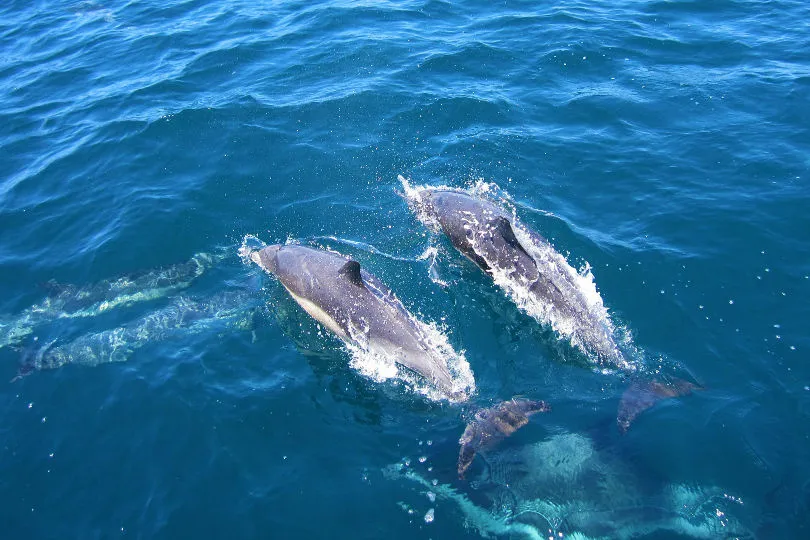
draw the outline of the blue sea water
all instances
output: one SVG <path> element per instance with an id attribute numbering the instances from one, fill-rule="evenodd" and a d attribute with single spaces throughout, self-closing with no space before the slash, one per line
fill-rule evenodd
<path id="1" fill-rule="evenodd" d="M 0 397 L 0 524 L 3 538 L 474 538 L 478 537 L 795 538 L 810 537 L 810 308 L 810 6 L 792 0 L 487 2 L 6 1 L 0 7 L 0 372 Z M 496 188 L 526 224 L 542 234 L 578 269 L 589 264 L 603 301 L 648 370 L 686 374 L 706 389 L 645 411 L 624 437 L 615 429 L 616 408 L 628 381 L 620 375 L 587 368 L 555 334 L 522 312 L 480 272 L 419 223 L 401 196 L 400 174 L 417 184 Z M 456 350 L 465 350 L 478 390 L 469 404 L 434 403 L 392 382 L 376 382 L 351 367 L 349 353 L 306 316 L 273 279 L 241 261 L 236 251 L 248 234 L 268 243 L 293 241 L 340 250 L 388 283 L 411 311 L 441 326 Z M 456 478 L 457 440 L 474 410 L 515 395 L 544 399 L 554 407 L 475 462 L 466 481 Z"/>

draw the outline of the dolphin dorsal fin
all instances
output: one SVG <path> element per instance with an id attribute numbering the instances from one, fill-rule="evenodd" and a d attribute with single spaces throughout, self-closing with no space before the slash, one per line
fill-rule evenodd
<path id="1" fill-rule="evenodd" d="M 495 220 L 495 229 L 509 245 L 518 250 L 521 251 L 527 255 L 529 255 L 520 243 L 515 234 L 510 221 L 506 218 L 502 216 L 498 216 Z"/>
<path id="2" fill-rule="evenodd" d="M 351 283 L 359 287 L 366 287 L 361 276 L 361 267 L 358 261 L 349 260 L 341 267 L 338 273 L 346 278 Z"/>

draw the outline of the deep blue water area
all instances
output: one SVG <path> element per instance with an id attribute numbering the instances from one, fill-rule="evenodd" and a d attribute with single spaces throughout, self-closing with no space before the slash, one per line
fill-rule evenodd
<path id="1" fill-rule="evenodd" d="M 485 2 L 481 1 L 6 1 L 0 4 L 0 520 L 3 538 L 657 538 L 810 538 L 810 6 L 794 0 Z M 628 378 L 594 368 L 560 337 L 517 308 L 486 276 L 417 220 L 402 197 L 401 174 L 415 184 L 489 188 L 579 269 L 589 266 L 604 303 L 645 370 L 687 377 L 705 390 L 663 402 L 641 415 L 625 436 L 616 429 L 616 410 Z M 476 392 L 468 404 L 431 401 L 393 381 L 377 382 L 352 367 L 350 353 L 294 303 L 275 279 L 241 260 L 236 252 L 248 234 L 268 243 L 301 242 L 350 255 L 391 287 L 411 312 L 440 326 L 475 374 Z M 554 408 L 476 460 L 463 482 L 456 474 L 459 435 L 475 410 L 517 395 L 547 400 Z"/>

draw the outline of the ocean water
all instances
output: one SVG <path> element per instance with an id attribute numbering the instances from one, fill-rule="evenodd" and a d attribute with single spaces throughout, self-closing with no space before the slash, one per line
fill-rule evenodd
<path id="1" fill-rule="evenodd" d="M 798 538 L 810 536 L 810 239 L 810 7 L 803 1 L 453 2 L 7 1 L 0 6 L 0 520 L 3 538 L 475 538 L 479 537 Z M 410 213 L 398 175 L 420 184 L 491 190 L 580 270 L 588 267 L 611 319 L 648 373 L 679 373 L 706 389 L 645 411 L 625 436 L 616 430 L 616 411 L 627 377 L 594 369 L 570 345 L 515 306 L 493 283 Z M 236 250 L 253 235 L 265 243 L 294 241 L 341 251 L 390 285 L 408 309 L 441 328 L 475 374 L 476 393 L 466 405 L 432 401 L 395 382 L 374 380 L 353 367 L 350 352 L 302 312 L 274 279 L 242 261 Z M 457 479 L 458 438 L 475 410 L 515 395 L 547 400 L 554 408 L 475 461 L 465 481 Z"/>

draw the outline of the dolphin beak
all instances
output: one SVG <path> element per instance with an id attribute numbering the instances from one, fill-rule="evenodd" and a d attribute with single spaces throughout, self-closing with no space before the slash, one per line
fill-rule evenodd
<path id="1" fill-rule="evenodd" d="M 264 270 L 274 274 L 277 268 L 276 257 L 277 252 L 281 249 L 281 245 L 277 244 L 268 246 L 258 251 L 254 251 L 249 254 L 250 259 Z"/>

